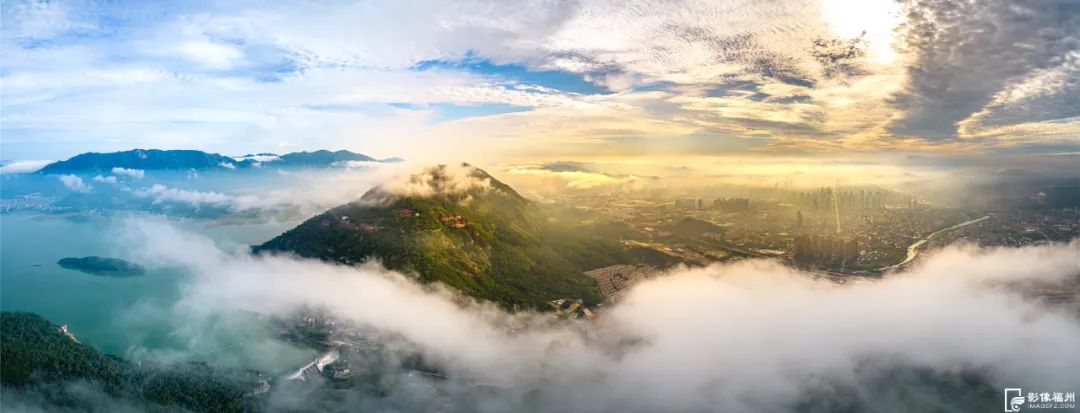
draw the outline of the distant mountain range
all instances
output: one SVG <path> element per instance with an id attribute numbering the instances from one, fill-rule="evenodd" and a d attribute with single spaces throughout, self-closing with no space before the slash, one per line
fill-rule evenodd
<path id="1" fill-rule="evenodd" d="M 389 268 L 417 274 L 423 281 L 444 283 L 468 295 L 497 302 L 509 307 L 516 305 L 532 308 L 545 308 L 548 301 L 559 298 L 581 298 L 590 304 L 601 299 L 595 281 L 582 274 L 587 270 L 619 263 L 638 262 L 618 241 L 596 235 L 555 218 L 482 170 L 466 166 L 467 179 L 442 167 L 431 168 L 409 179 L 409 195 L 395 195 L 393 190 L 372 189 L 358 201 L 337 207 L 315 217 L 258 247 L 254 251 L 289 251 L 302 256 L 349 264 L 376 259 Z"/>
<path id="2" fill-rule="evenodd" d="M 229 170 L 255 168 L 265 165 L 288 168 L 322 168 L 343 165 L 349 162 L 379 162 L 384 163 L 401 162 L 401 158 L 390 158 L 379 160 L 369 156 L 344 150 L 334 151 L 320 150 L 312 152 L 296 152 L 279 155 L 271 153 L 250 154 L 239 157 L 233 157 L 193 150 L 175 150 L 135 149 L 128 151 L 105 153 L 83 153 L 66 160 L 48 164 L 37 173 L 44 174 L 65 174 L 109 171 L 115 168 L 149 170 Z"/>

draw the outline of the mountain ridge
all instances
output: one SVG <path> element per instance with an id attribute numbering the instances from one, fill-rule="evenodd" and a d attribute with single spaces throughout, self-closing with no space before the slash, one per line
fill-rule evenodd
<path id="1" fill-rule="evenodd" d="M 325 150 L 294 152 L 281 155 L 266 153 L 250 154 L 235 158 L 215 153 L 193 150 L 132 149 L 127 151 L 109 152 L 104 153 L 94 152 L 81 153 L 66 160 L 58 161 L 48 164 L 38 171 L 39 174 L 56 174 L 110 171 L 114 168 L 149 170 L 228 170 L 254 168 L 266 164 L 290 168 L 317 167 L 332 167 L 354 161 L 359 162 L 380 162 L 385 163 L 400 162 L 400 158 L 389 158 L 381 160 L 366 155 L 345 150 L 331 151 Z"/>

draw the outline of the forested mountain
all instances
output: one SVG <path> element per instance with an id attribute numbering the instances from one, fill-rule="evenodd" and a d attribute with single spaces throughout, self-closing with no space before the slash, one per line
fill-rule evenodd
<path id="1" fill-rule="evenodd" d="M 543 307 L 546 301 L 562 297 L 577 297 L 593 303 L 599 298 L 595 282 L 581 273 L 593 268 L 632 260 L 618 242 L 578 230 L 547 215 L 533 203 L 480 169 L 467 166 L 467 177 L 456 176 L 443 165 L 413 176 L 405 194 L 396 193 L 394 188 L 374 188 L 357 201 L 336 208 L 314 217 L 258 247 L 255 251 L 290 251 L 302 256 L 350 264 L 378 258 L 388 268 L 416 273 L 423 281 L 444 283 L 472 296 L 511 306 Z"/>
<path id="2" fill-rule="evenodd" d="M 77 155 L 67 160 L 55 162 L 45 166 L 39 173 L 44 174 L 58 174 L 108 172 L 115 168 L 146 170 L 224 170 L 252 168 L 266 164 L 282 167 L 314 167 L 323 168 L 342 165 L 350 161 L 373 162 L 400 162 L 400 158 L 389 158 L 381 161 L 366 155 L 343 150 L 333 152 L 325 150 L 310 152 L 297 152 L 281 155 L 266 153 L 255 155 L 247 155 L 237 158 L 194 150 L 133 149 L 128 151 L 105 153 L 90 152 Z"/>
<path id="3" fill-rule="evenodd" d="M 64 161 L 55 162 L 44 167 L 39 173 L 48 174 L 110 171 L 113 168 L 121 168 L 147 170 L 179 170 L 194 169 L 198 170 L 215 169 L 221 169 L 238 166 L 239 162 L 231 158 L 222 155 L 193 150 L 178 150 L 136 149 L 128 151 L 107 153 L 97 153 L 93 152 L 80 154 Z"/>
<path id="4" fill-rule="evenodd" d="M 201 363 L 183 363 L 167 365 L 148 363 L 135 364 L 114 356 L 108 355 L 80 343 L 60 327 L 35 314 L 18 312 L 3 312 L 0 316 L 0 383 L 7 389 L 37 392 L 57 406 L 78 405 L 63 389 L 66 384 L 83 383 L 100 390 L 109 396 L 140 406 L 140 410 L 159 410 L 173 408 L 202 412 L 237 412 L 258 410 L 257 401 L 243 395 L 259 386 L 259 376 L 254 372 L 217 369 Z"/>
<path id="5" fill-rule="evenodd" d="M 275 166 L 292 166 L 325 167 L 330 166 L 340 162 L 357 161 L 378 162 L 376 159 L 369 156 L 344 150 L 333 152 L 325 150 L 310 152 L 297 152 L 281 155 L 278 160 L 273 161 Z"/>

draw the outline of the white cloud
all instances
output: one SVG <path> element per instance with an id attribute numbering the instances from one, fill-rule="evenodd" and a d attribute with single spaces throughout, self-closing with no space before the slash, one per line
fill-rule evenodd
<path id="1" fill-rule="evenodd" d="M 1045 126 L 1055 126 L 1054 120 L 1077 116 L 1075 94 L 1078 72 L 1067 62 L 1078 49 L 1075 40 L 1080 33 L 1080 14 L 1070 9 L 1071 1 L 1046 1 L 1034 6 L 1010 1 L 983 1 L 975 3 L 916 2 L 904 6 L 908 20 L 899 32 L 906 46 L 909 70 L 904 89 L 891 100 L 898 112 L 889 130 L 899 135 L 945 139 L 977 131 L 980 123 L 1021 124 L 1030 121 L 1044 122 Z M 1046 93 L 1065 95 L 1044 108 L 1009 112 L 1006 108 L 996 107 Z M 995 27 L 995 35 L 976 35 L 986 27 Z M 1005 112 L 992 116 L 982 113 L 989 103 L 991 112 Z M 1071 81 L 1072 87 L 1061 87 Z M 1061 79 L 1062 75 L 1073 80 Z"/>
<path id="2" fill-rule="evenodd" d="M 520 175 L 541 180 L 552 179 L 563 182 L 564 189 L 589 189 L 608 186 L 621 185 L 633 185 L 642 178 L 633 175 L 623 176 L 615 176 L 607 174 L 587 171 L 555 171 L 544 169 L 537 167 L 521 167 L 508 170 L 509 174 Z M 535 186 L 538 183 L 530 183 L 525 185 Z"/>
<path id="3" fill-rule="evenodd" d="M 5 88 L 10 88 L 6 93 L 11 93 L 18 97 L 22 95 L 16 92 L 27 90 L 56 93 L 78 88 L 105 87 L 129 87 L 144 84 L 153 84 L 174 80 L 173 76 L 163 71 L 146 68 L 132 68 L 122 67 L 107 69 L 93 69 L 82 72 L 80 76 L 71 76 L 70 72 L 45 71 L 37 73 L 16 73 L 0 79 Z M 15 101 L 7 104 L 14 105 L 23 102 Z"/>
<path id="4" fill-rule="evenodd" d="M 598 133 L 655 138 L 706 131 L 720 137 L 758 135 L 777 145 L 760 145 L 756 150 L 876 148 L 909 144 L 881 138 L 898 129 L 936 132 L 951 128 L 988 102 L 939 96 L 934 92 L 966 91 L 988 99 L 996 93 L 1015 96 L 1077 77 L 1074 71 L 1053 69 L 1077 49 L 1068 40 L 1073 20 L 1039 20 L 1052 15 L 1001 2 L 971 4 L 971 12 L 947 14 L 960 20 L 932 26 L 962 53 L 928 52 L 925 62 L 897 53 L 920 54 L 918 39 L 893 38 L 921 25 L 904 24 L 920 7 L 901 7 L 889 1 L 805 1 L 783 5 L 747 0 L 640 2 L 633 8 L 616 1 L 479 1 L 419 0 L 321 4 L 285 3 L 253 8 L 242 5 L 64 5 L 12 2 L 6 8 L 4 77 L 4 142 L 7 148 L 45 147 L 44 136 L 104 150 L 141 145 L 208 148 L 222 153 L 246 153 L 255 147 L 298 149 L 339 146 L 362 151 L 376 146 L 388 155 L 433 161 L 535 156 L 535 146 L 572 155 L 574 144 Z M 534 72 L 520 79 L 500 73 L 477 73 L 455 66 L 416 70 L 418 62 L 464 59 L 564 71 L 568 80 L 578 75 L 618 92 L 604 95 L 558 91 Z M 988 21 L 1014 36 L 1000 36 L 1003 50 L 1051 50 L 1031 68 L 1024 52 L 1007 65 L 987 64 L 996 57 L 966 47 L 967 24 Z M 1007 111 L 997 122 L 1011 125 L 1033 120 L 1050 129 L 1070 113 L 1067 89 L 1030 110 Z M 826 75 L 837 63 L 814 54 L 814 41 L 821 38 L 847 39 L 865 33 L 865 55 L 841 59 L 847 77 Z M 461 105 L 498 104 L 535 108 L 529 112 L 436 123 L 439 103 Z M 691 155 L 711 149 L 706 142 L 674 147 Z M 976 76 L 944 76 L 952 85 L 943 85 L 934 74 L 956 69 Z M 98 27 L 117 16 L 129 25 Z M 1014 79 L 1028 71 L 1033 85 Z M 1024 12 L 1040 19 L 1006 18 Z M 1046 36 L 1031 34 L 1049 24 Z M 390 103 L 416 106 L 405 110 Z M 801 99 L 796 105 L 782 99 Z"/>
<path id="5" fill-rule="evenodd" d="M 509 82 L 450 69 L 419 72 L 409 69 L 421 60 L 460 58 L 470 51 L 499 63 L 523 62 L 545 68 L 548 64 L 567 69 L 619 69 L 647 82 L 685 70 L 680 66 L 665 69 L 658 61 L 688 65 L 687 55 L 664 56 L 655 49 L 677 50 L 667 43 L 688 44 L 675 28 L 687 25 L 709 32 L 753 19 L 763 11 L 749 5 L 686 5 L 698 9 L 693 13 L 679 13 L 672 8 L 646 3 L 637 12 L 601 2 L 576 5 L 567 3 L 503 2 L 460 3 L 437 0 L 418 3 L 375 2 L 358 5 L 281 5 L 254 10 L 247 8 L 215 8 L 214 13 L 201 13 L 196 6 L 173 17 L 150 21 L 137 33 L 124 33 L 107 43 L 87 45 L 88 56 L 78 55 L 78 73 L 99 73 L 110 82 L 144 78 L 149 83 L 97 88 L 91 93 L 97 105 L 86 105 L 77 95 L 49 100 L 51 108 L 7 115 L 5 124 L 70 136 L 138 136 L 140 143 L 156 141 L 155 136 L 172 146 L 232 143 L 229 150 L 249 141 L 252 127 L 271 132 L 268 142 L 284 139 L 298 146 L 295 136 L 328 136 L 332 147 L 353 139 L 355 128 L 334 118 L 352 118 L 382 145 L 418 131 L 416 116 L 374 115 L 383 125 L 352 115 L 297 110 L 310 106 L 397 102 L 424 104 L 446 102 L 471 104 L 486 103 L 578 110 L 609 106 L 612 102 L 564 93 L 529 83 Z M 25 88 L 5 88 L 6 102 L 36 99 L 44 86 L 89 79 L 48 60 L 48 52 L 13 48 L 27 54 L 18 59 L 28 70 L 11 73 Z M 170 59 L 177 55 L 194 60 L 200 68 L 252 70 L 259 73 L 267 68 L 249 68 L 242 59 L 261 50 L 277 50 L 284 54 L 273 63 L 291 59 L 304 71 L 277 83 L 260 83 L 242 75 L 218 75 L 175 65 Z M 139 67 L 122 66 L 107 60 L 109 48 L 128 49 L 133 45 Z M 414 143 L 384 155 L 411 155 L 402 150 L 422 152 L 431 139 L 411 138 Z M 732 19 L 724 7 L 745 8 L 750 17 Z M 492 130 L 461 130 L 459 136 L 490 135 Z M 77 86 L 72 85 L 51 89 L 60 96 Z M 793 19 L 769 16 L 780 27 Z M 642 22 L 640 12 L 647 10 L 652 17 Z M 146 75 L 133 76 L 131 70 L 146 70 Z M 117 10 L 88 10 L 90 15 Z M 281 125 L 290 125 L 291 130 L 277 131 Z M 778 33 L 763 26 L 761 33 Z M 133 34 L 152 43 L 124 36 Z M 798 8 L 789 12 L 792 16 L 806 9 Z M 390 23 L 384 16 L 397 16 Z M 708 45 L 704 39 L 693 45 Z"/>
<path id="6" fill-rule="evenodd" d="M 111 171 L 112 175 L 125 176 L 138 180 L 142 179 L 145 175 L 145 171 L 140 169 L 133 169 L 118 167 L 114 167 Z"/>
<path id="7" fill-rule="evenodd" d="M 0 174 L 13 174 L 30 173 L 35 172 L 43 168 L 54 161 L 46 160 L 26 160 L 24 161 L 14 161 L 0 165 Z"/>
<path id="8" fill-rule="evenodd" d="M 931 374 L 974 374 L 996 393 L 1001 387 L 1056 388 L 1079 380 L 1080 358 L 1074 347 L 1080 340 L 1080 322 L 1064 309 L 1045 306 L 1016 292 L 1017 284 L 1057 285 L 1080 273 L 1080 243 L 1008 249 L 949 248 L 912 270 L 875 281 L 836 285 L 769 262 L 754 261 L 674 272 L 635 287 L 622 301 L 604 307 L 595 321 L 582 326 L 528 313 L 507 314 L 490 305 L 462 303 L 452 292 L 418 285 L 410 278 L 370 265 L 350 267 L 280 256 L 251 256 L 244 247 L 221 249 L 210 240 L 157 223 L 133 222 L 127 227 L 126 242 L 143 262 L 189 268 L 193 273 L 176 308 L 196 308 L 216 315 L 252 309 L 283 316 L 308 306 L 324 308 L 340 320 L 376 329 L 383 337 L 401 336 L 448 376 L 448 380 L 422 380 L 422 387 L 436 390 L 394 400 L 416 408 L 445 399 L 481 411 L 787 411 L 817 390 L 829 397 L 850 393 L 864 409 L 925 410 L 957 403 L 955 394 L 935 394 L 921 390 L 918 397 L 888 396 L 891 391 L 906 391 L 888 380 L 900 379 L 892 368 L 917 370 L 908 379 L 918 382 Z M 472 383 L 483 383 L 500 391 L 478 392 Z"/>
<path id="9" fill-rule="evenodd" d="M 311 216 L 327 209 L 357 200 L 377 182 L 390 172 L 385 169 L 342 170 L 331 169 L 322 171 L 315 170 L 293 171 L 278 170 L 279 179 L 273 187 L 235 194 L 231 203 L 233 210 L 242 211 L 253 209 L 269 210 L 282 207 L 296 208 L 301 216 Z"/>
<path id="10" fill-rule="evenodd" d="M 182 203 L 197 207 L 207 205 L 227 208 L 232 212 L 271 211 L 285 211 L 291 216 L 308 217 L 336 206 L 357 200 L 378 181 L 393 173 L 397 169 L 390 167 L 375 169 L 340 169 L 289 171 L 278 170 L 277 177 L 265 185 L 226 186 L 215 190 L 202 190 L 155 184 L 151 186 L 132 189 L 126 189 L 135 196 L 152 199 L 154 203 Z"/>
<path id="11" fill-rule="evenodd" d="M 455 165 L 445 165 L 423 168 L 418 172 L 403 165 L 398 165 L 393 169 L 397 172 L 373 189 L 373 193 L 378 196 L 371 200 L 380 202 L 399 197 L 428 197 L 438 194 L 461 194 L 471 190 L 487 190 L 492 188 L 490 180 L 485 176 L 483 171 L 470 165 L 459 164 Z"/>
<path id="12" fill-rule="evenodd" d="M 1072 51 L 1061 57 L 1061 64 L 1047 68 L 1037 69 L 1014 78 L 1005 84 L 1005 87 L 994 95 L 989 103 L 980 110 L 958 123 L 958 129 L 963 137 L 978 137 L 981 133 L 1003 125 L 1021 125 L 1027 122 L 1035 122 L 1043 120 L 1056 120 L 1060 123 L 1076 123 L 1074 118 L 1080 117 L 1080 61 L 1080 51 Z"/>
<path id="13" fill-rule="evenodd" d="M 106 176 L 98 175 L 93 178 L 94 183 L 95 182 L 111 184 L 116 184 L 118 181 L 116 176 Z"/>
<path id="14" fill-rule="evenodd" d="M 56 177 L 62 182 L 64 186 L 73 191 L 77 192 L 86 193 L 91 191 L 92 187 L 85 183 L 81 177 L 74 175 L 60 175 Z"/>
<path id="15" fill-rule="evenodd" d="M 276 155 L 249 155 L 251 156 L 237 157 L 232 158 L 238 161 L 251 160 L 258 163 L 265 163 L 280 160 L 280 157 Z"/>
<path id="16" fill-rule="evenodd" d="M 347 169 L 370 169 L 383 167 L 385 164 L 375 161 L 345 161 L 343 162 L 336 162 L 333 166 L 346 168 Z"/>
<path id="17" fill-rule="evenodd" d="M 49 2 L 15 2 L 6 4 L 4 9 L 5 15 L 19 16 L 17 19 L 6 19 L 2 28 L 3 37 L 12 39 L 25 38 L 35 38 L 39 37 L 46 38 L 64 33 L 66 31 L 74 29 L 92 29 L 93 26 L 73 18 L 72 14 L 77 11 L 73 9 L 72 5 Z"/>
<path id="18" fill-rule="evenodd" d="M 243 51 L 234 46 L 226 44 L 214 42 L 204 39 L 189 41 L 179 44 L 178 52 L 195 62 L 209 69 L 222 70 L 230 69 L 237 65 L 244 57 Z"/>
<path id="19" fill-rule="evenodd" d="M 177 202 L 189 204 L 193 206 L 208 205 L 224 205 L 229 203 L 233 199 L 228 195 L 217 192 L 208 192 L 182 189 L 170 187 L 160 184 L 155 184 L 147 189 L 141 189 L 133 191 L 134 195 L 146 197 L 152 197 L 155 203 L 170 202 Z"/>

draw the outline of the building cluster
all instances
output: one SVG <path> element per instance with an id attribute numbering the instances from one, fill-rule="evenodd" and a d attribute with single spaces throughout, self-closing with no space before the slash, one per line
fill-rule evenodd
<path id="1" fill-rule="evenodd" d="M 302 366 L 292 373 L 285 377 L 286 380 L 296 380 L 305 381 L 311 378 L 322 375 L 327 366 L 340 360 L 340 352 L 336 349 L 331 349 L 321 355 L 311 362 Z"/>
<path id="2" fill-rule="evenodd" d="M 675 205 L 677 208 L 688 209 L 698 209 L 696 210 L 704 209 L 704 200 L 697 198 L 687 198 L 683 199 L 675 199 Z"/>
<path id="3" fill-rule="evenodd" d="M 674 200 L 676 208 L 684 209 L 699 210 L 707 209 L 709 207 L 716 210 L 727 212 L 735 212 L 746 211 L 750 209 L 750 199 L 746 198 L 716 198 L 712 201 L 711 205 L 706 203 L 703 199 L 697 198 L 683 198 Z"/>
<path id="4" fill-rule="evenodd" d="M 466 219 L 459 214 L 453 213 L 448 213 L 440 216 L 440 221 L 452 228 L 458 229 L 465 228 L 468 223 Z"/>
<path id="5" fill-rule="evenodd" d="M 933 240 L 934 246 L 941 246 L 961 240 L 988 246 L 1010 246 L 1014 247 L 1044 244 L 1052 242 L 1067 242 L 1080 236 L 1080 209 L 1059 209 L 1057 210 L 1011 210 L 994 212 L 988 220 L 946 234 Z"/>
<path id="6" fill-rule="evenodd" d="M 851 189 L 835 189 L 826 187 L 811 191 L 794 193 L 790 197 L 790 201 L 800 206 L 813 209 L 862 209 L 896 207 L 917 208 L 922 206 L 918 199 L 910 195 L 894 191 L 883 190 Z"/>
<path id="7" fill-rule="evenodd" d="M 29 210 L 54 213 L 72 209 L 69 207 L 64 207 L 55 204 L 59 197 L 48 197 L 38 193 L 34 193 L 13 198 L 4 198 L 0 199 L 0 213 L 8 213 L 23 210 Z"/>
<path id="8" fill-rule="evenodd" d="M 931 240 L 924 248 L 961 239 L 982 244 L 1018 246 L 1069 240 L 1080 236 L 1080 208 L 999 208 L 986 212 L 931 206 L 906 193 L 875 188 L 840 187 L 801 191 L 773 188 L 737 190 L 702 195 L 723 195 L 710 206 L 699 196 L 683 193 L 674 197 L 652 194 L 633 197 L 614 195 L 560 198 L 559 202 L 583 211 L 582 225 L 605 230 L 624 243 L 654 249 L 685 263 L 735 259 L 739 250 L 761 255 L 778 256 L 829 271 L 856 273 L 889 267 L 905 260 L 910 246 L 935 232 L 976 218 L 985 213 L 993 213 L 992 219 L 944 233 Z M 675 229 L 687 218 L 709 222 L 722 229 L 713 236 L 689 237 Z M 1070 198 L 1070 189 L 1053 188 L 1044 197 L 1056 205 Z M 621 281 L 616 277 L 613 284 L 599 280 L 601 288 L 611 289 Z"/>
<path id="9" fill-rule="evenodd" d="M 327 228 L 336 225 L 343 228 L 355 231 L 367 233 L 374 233 L 380 231 L 382 228 L 378 225 L 361 222 L 353 222 L 346 216 L 339 216 L 341 217 L 323 219 L 320 223 L 320 227 Z"/>
<path id="10" fill-rule="evenodd" d="M 713 208 L 721 211 L 730 212 L 737 212 L 750 210 L 750 200 L 746 198 L 716 198 L 713 202 Z"/>
<path id="11" fill-rule="evenodd" d="M 589 320 L 593 319 L 595 315 L 592 310 L 586 307 L 582 299 L 557 299 L 549 302 L 555 312 L 555 316 L 561 318 L 565 318 L 574 320 L 579 319 Z"/>
<path id="12" fill-rule="evenodd" d="M 858 240 L 842 237 L 815 235 L 799 235 L 794 238 L 792 256 L 797 263 L 818 263 L 825 262 L 830 263 L 839 262 L 844 263 L 856 261 L 860 254 L 860 248 Z"/>
<path id="13" fill-rule="evenodd" d="M 585 275 L 590 277 L 596 280 L 601 293 L 606 297 L 617 296 L 626 291 L 634 285 L 651 277 L 656 273 L 656 269 L 649 266 L 621 265 L 615 265 L 596 269 L 585 272 Z"/>

